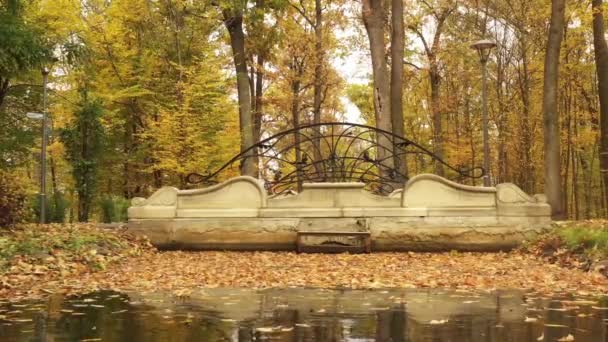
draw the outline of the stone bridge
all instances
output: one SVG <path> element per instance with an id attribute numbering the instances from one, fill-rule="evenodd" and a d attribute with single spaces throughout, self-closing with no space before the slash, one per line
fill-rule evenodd
<path id="1" fill-rule="evenodd" d="M 475 250 L 509 250 L 551 225 L 550 208 L 542 195 L 529 196 L 512 183 L 499 184 L 494 187 L 478 187 L 462 185 L 432 174 L 422 174 L 409 179 L 402 188 L 394 190 L 387 196 L 376 195 L 364 189 L 365 184 L 356 182 L 326 183 L 303 183 L 300 192 L 282 192 L 276 195 L 269 195 L 262 182 L 247 176 L 237 177 L 207 188 L 187 190 L 164 186 L 147 199 L 136 198 L 128 211 L 129 219 L 128 229 L 134 233 L 147 235 L 158 248 L 206 250 L 296 250 L 300 244 L 336 247 L 336 251 L 353 247 L 361 247 L 368 251 Z"/>

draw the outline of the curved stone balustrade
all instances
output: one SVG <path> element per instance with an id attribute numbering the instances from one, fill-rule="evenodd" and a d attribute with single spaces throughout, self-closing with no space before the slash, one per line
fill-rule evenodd
<path id="1" fill-rule="evenodd" d="M 192 190 L 180 190 L 170 187 L 161 188 L 148 199 L 136 198 L 129 210 L 129 229 L 136 233 L 147 235 L 156 246 L 163 248 L 261 250 L 295 250 L 297 231 L 370 232 L 372 250 L 441 250 L 450 249 L 473 250 L 496 250 L 513 248 L 529 237 L 550 226 L 550 208 L 541 195 L 529 196 L 513 184 L 506 183 L 491 187 L 477 187 L 462 185 L 432 174 L 421 174 L 410 179 L 403 188 L 395 191 L 386 197 L 372 194 L 363 189 L 363 183 L 304 183 L 302 193 L 269 197 L 261 184 L 254 178 L 245 176 L 237 177 L 208 188 Z"/>

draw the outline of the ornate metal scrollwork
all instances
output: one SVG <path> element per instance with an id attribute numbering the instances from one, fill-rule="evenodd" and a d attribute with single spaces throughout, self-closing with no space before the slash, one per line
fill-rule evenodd
<path id="1" fill-rule="evenodd" d="M 453 167 L 426 148 L 408 139 L 374 127 L 359 124 L 333 122 L 305 125 L 284 131 L 267 138 L 239 153 L 214 172 L 207 175 L 192 173 L 187 176 L 187 181 L 192 184 L 214 184 L 218 182 L 221 174 L 233 168 L 238 168 L 243 161 L 249 158 L 256 158 L 261 176 L 269 193 L 278 194 L 293 190 L 301 190 L 302 183 L 321 182 L 363 182 L 370 191 L 380 194 L 387 194 L 402 186 L 409 177 L 404 167 L 406 155 L 413 155 L 421 161 L 426 157 L 444 165 L 455 177 L 474 178 L 481 178 L 485 172 L 481 167 L 467 169 Z"/>

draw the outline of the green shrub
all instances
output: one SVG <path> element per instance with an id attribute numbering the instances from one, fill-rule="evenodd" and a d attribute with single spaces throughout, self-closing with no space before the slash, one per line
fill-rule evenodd
<path id="1" fill-rule="evenodd" d="M 101 211 L 101 221 L 105 223 L 121 222 L 125 222 L 127 219 L 127 210 L 130 205 L 129 200 L 119 196 L 105 196 L 101 198 L 99 203 Z"/>
<path id="2" fill-rule="evenodd" d="M 574 226 L 570 227 L 565 227 L 558 230 L 558 234 L 560 237 L 569 248 L 577 248 L 581 247 L 585 249 L 590 249 L 595 250 L 604 254 L 608 254 L 608 226 L 591 228 L 583 226 Z"/>
<path id="3" fill-rule="evenodd" d="M 45 223 L 66 223 L 66 216 L 67 212 L 70 207 L 70 202 L 68 201 L 63 193 L 58 191 L 51 195 L 46 197 L 46 210 Z M 32 210 L 34 215 L 35 222 L 40 222 L 40 197 L 37 193 L 37 195 L 33 196 L 31 201 L 32 205 Z"/>
<path id="4" fill-rule="evenodd" d="M 26 191 L 21 180 L 16 176 L 6 171 L 0 170 L 0 228 L 5 228 L 19 222 L 23 222 L 27 216 L 28 207 Z"/>

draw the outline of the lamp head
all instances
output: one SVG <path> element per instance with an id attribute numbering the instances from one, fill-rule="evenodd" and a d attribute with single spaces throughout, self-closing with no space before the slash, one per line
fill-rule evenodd
<path id="1" fill-rule="evenodd" d="M 484 63 L 488 60 L 490 52 L 491 49 L 497 46 L 497 45 L 494 41 L 487 39 L 484 39 L 477 41 L 470 45 L 470 47 L 474 49 L 478 52 L 480 59 L 481 62 Z"/>

